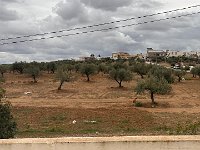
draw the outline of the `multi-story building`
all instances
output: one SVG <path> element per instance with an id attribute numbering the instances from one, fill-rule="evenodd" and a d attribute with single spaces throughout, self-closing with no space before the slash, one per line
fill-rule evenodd
<path id="1" fill-rule="evenodd" d="M 152 59 L 150 58 L 162 57 L 166 57 L 167 53 L 166 51 L 162 50 L 155 50 L 152 48 L 147 48 L 147 58 Z"/>
<path id="2" fill-rule="evenodd" d="M 188 51 L 171 50 L 154 50 L 151 48 L 147 48 L 147 58 L 163 57 L 182 57 L 180 56 L 191 57 L 196 58 L 200 57 L 200 52 L 196 51 L 192 51 L 188 52 L 190 51 L 186 52 Z"/>
<path id="3" fill-rule="evenodd" d="M 174 57 L 172 56 L 177 57 L 181 56 L 190 57 L 196 57 L 194 58 L 199 57 L 200 57 L 200 52 L 196 51 L 187 51 L 189 52 L 183 51 L 179 51 L 171 50 L 167 50 L 167 57 Z"/>
<path id="4" fill-rule="evenodd" d="M 167 56 L 168 57 L 176 57 L 183 56 L 187 53 L 181 51 L 175 50 L 166 50 Z"/>

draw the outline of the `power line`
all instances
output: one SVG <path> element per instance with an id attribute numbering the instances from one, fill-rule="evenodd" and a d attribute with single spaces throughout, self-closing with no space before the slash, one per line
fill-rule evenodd
<path id="1" fill-rule="evenodd" d="M 95 27 L 107 25 L 117 23 L 124 22 L 132 20 L 144 18 L 148 17 L 152 17 L 153 16 L 165 14 L 174 12 L 184 10 L 193 8 L 200 7 L 200 5 L 193 5 L 195 6 L 184 7 L 184 8 L 172 10 L 158 13 L 151 14 L 138 17 L 134 17 L 125 19 L 119 20 L 108 22 L 97 24 L 86 26 L 73 28 L 69 29 L 65 29 L 57 31 L 46 32 L 42 33 L 34 34 L 19 36 L 15 37 L 5 38 L 0 39 L 0 41 L 10 40 L 17 39 L 32 37 L 37 36 L 42 36 L 50 34 L 53 34 L 65 32 L 77 30 L 90 28 Z"/>
<path id="2" fill-rule="evenodd" d="M 7 43 L 0 43 L 0 45 L 6 45 L 10 44 L 23 43 L 27 42 L 38 41 L 48 39 L 58 38 L 72 36 L 83 34 L 92 33 L 96 32 L 107 31 L 115 29 L 129 27 L 139 25 L 146 24 L 150 23 L 163 21 L 173 19 L 189 16 L 196 15 L 196 14 L 200 14 L 200 11 L 198 12 L 182 15 L 171 17 L 169 17 L 161 19 L 154 20 L 148 21 L 137 23 L 132 24 L 124 25 L 113 27 L 106 28 L 102 29 L 99 29 L 87 31 L 74 33 L 70 34 L 60 35 L 48 37 L 37 38 L 33 39 L 24 40 L 20 41 L 16 41 Z"/>

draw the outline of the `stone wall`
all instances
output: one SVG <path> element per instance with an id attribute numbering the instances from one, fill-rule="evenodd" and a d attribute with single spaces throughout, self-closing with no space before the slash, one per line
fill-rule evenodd
<path id="1" fill-rule="evenodd" d="M 78 137 L 58 138 L 44 139 L 46 138 L 38 139 L 18 139 L 4 140 L 0 140 L 0 150 L 131 150 L 129 149 L 138 150 L 193 150 L 199 150 L 200 148 L 200 136 L 133 136 L 129 137 L 125 136 L 127 137 L 84 137 L 86 138 Z"/>

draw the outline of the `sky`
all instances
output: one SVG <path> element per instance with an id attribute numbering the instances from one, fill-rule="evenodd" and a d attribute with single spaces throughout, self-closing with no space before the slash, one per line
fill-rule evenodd
<path id="1" fill-rule="evenodd" d="M 200 14 L 192 16 L 152 23 L 106 31 L 59 38 L 22 43 L 4 45 L 0 45 L 0 63 L 12 63 L 16 61 L 25 61 L 29 62 L 34 61 L 43 61 L 43 62 L 55 60 L 72 59 L 90 55 L 91 54 L 100 55 L 103 57 L 107 57 L 111 56 L 112 52 L 129 52 L 130 54 L 145 53 L 147 48 L 176 50 L 187 51 L 195 50 L 196 51 L 200 51 L 200 25 Z M 113 21 L 135 17 L 138 17 L 149 14 L 167 11 L 171 10 L 200 4 L 199 0 L 115 0 L 0 0 L 0 39 L 13 37 L 61 30 Z M 171 13 L 119 23 L 88 29 L 46 35 L 45 37 L 93 30 L 148 21 L 181 15 L 200 11 L 200 7 L 189 9 L 183 11 L 179 11 Z M 8 40 L 6 41 L 0 41 L 0 43 L 16 41 L 14 40 Z M 31 38 L 40 38 L 39 36 Z"/>

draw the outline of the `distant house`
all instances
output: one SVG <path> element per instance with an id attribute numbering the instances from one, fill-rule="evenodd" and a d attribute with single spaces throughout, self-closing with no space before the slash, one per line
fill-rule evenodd
<path id="1" fill-rule="evenodd" d="M 82 61 L 87 61 L 96 60 L 95 55 L 93 54 L 91 54 L 90 57 L 79 57 L 79 60 Z"/>
<path id="2" fill-rule="evenodd" d="M 152 48 L 147 48 L 147 58 L 151 59 L 159 57 L 166 57 L 167 53 L 166 51 L 162 50 L 155 50 Z"/>
<path id="3" fill-rule="evenodd" d="M 146 59 L 146 55 L 145 55 L 141 53 L 139 54 L 138 54 L 134 57 L 141 59 Z"/>
<path id="4" fill-rule="evenodd" d="M 165 51 L 167 52 L 167 57 L 179 57 L 183 56 L 193 58 L 199 58 L 200 56 L 200 52 L 195 51 L 185 52 L 187 51 L 182 51 L 170 50 Z"/>
<path id="5" fill-rule="evenodd" d="M 147 48 L 147 61 L 149 58 L 149 60 L 161 57 L 179 57 L 183 56 L 193 58 L 200 58 L 200 52 L 198 51 L 193 51 L 187 52 L 187 51 L 171 50 L 155 50 L 152 48 Z"/>
<path id="6" fill-rule="evenodd" d="M 136 57 L 135 55 L 130 55 L 129 53 L 125 52 L 118 52 L 116 53 L 112 53 L 112 59 L 116 60 L 119 59 L 128 59 Z"/>
<path id="7" fill-rule="evenodd" d="M 167 56 L 168 57 L 176 57 L 183 56 L 187 53 L 181 51 L 175 50 L 166 50 Z"/>
<path id="8" fill-rule="evenodd" d="M 200 58 L 200 51 L 198 51 L 197 54 L 198 58 Z"/>
<path id="9" fill-rule="evenodd" d="M 200 54 L 199 56 L 200 52 L 195 51 L 191 51 L 186 53 L 187 57 L 194 58 L 199 58 Z"/>

